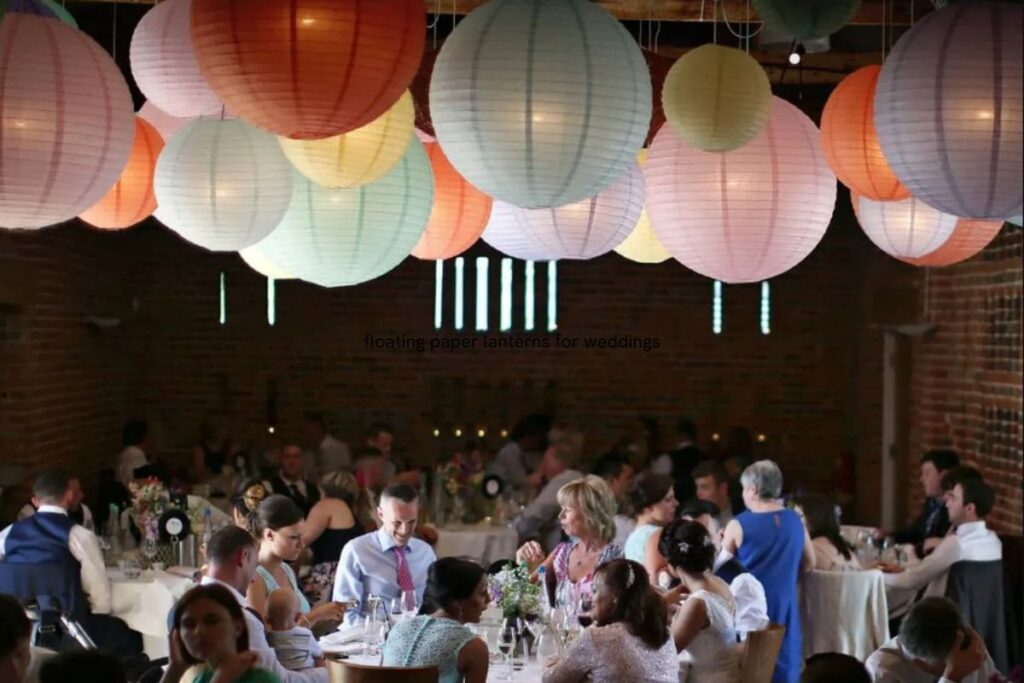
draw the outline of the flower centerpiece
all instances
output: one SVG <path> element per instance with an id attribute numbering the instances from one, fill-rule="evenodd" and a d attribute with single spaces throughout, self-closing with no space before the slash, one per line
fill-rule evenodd
<path id="1" fill-rule="evenodd" d="M 526 563 L 514 564 L 510 562 L 496 574 L 488 577 L 488 587 L 490 598 L 502 611 L 504 618 L 521 618 L 531 622 L 542 615 L 542 585 L 530 582 L 530 571 Z"/>
<path id="2" fill-rule="evenodd" d="M 131 482 L 129 488 L 131 496 L 131 517 L 134 523 L 144 538 L 154 540 L 158 537 L 158 522 L 161 516 L 170 506 L 170 495 L 164 484 L 158 478 L 151 477 L 144 480 Z"/>

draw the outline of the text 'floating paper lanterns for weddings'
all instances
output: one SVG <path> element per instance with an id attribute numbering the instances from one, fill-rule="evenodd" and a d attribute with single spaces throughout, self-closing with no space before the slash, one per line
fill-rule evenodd
<path id="1" fill-rule="evenodd" d="M 356 188 L 330 189 L 312 183 L 296 172 L 291 207 L 276 229 L 258 245 L 259 250 L 279 268 L 303 280 L 327 287 L 355 285 L 383 275 L 403 261 L 419 240 L 430 214 L 433 190 L 430 165 L 421 143 L 413 139 L 406 154 L 393 170 L 376 182 Z"/>
<path id="2" fill-rule="evenodd" d="M 280 135 L 301 139 L 318 139 L 349 132 L 378 118 L 400 97 L 415 76 L 425 41 L 425 8 L 423 0 L 377 0 L 358 2 L 351 0 L 193 0 L 192 35 L 198 64 L 210 85 L 233 113 L 259 127 Z"/>
<path id="3" fill-rule="evenodd" d="M 493 0 L 471 12 L 445 41 L 435 64 L 430 86 L 430 109 L 437 138 L 450 162 L 470 183 L 495 198 L 525 208 L 553 208 L 595 195 L 623 174 L 643 144 L 651 117 L 652 97 L 647 66 L 636 42 L 616 18 L 587 0 Z"/>
<path id="4" fill-rule="evenodd" d="M 188 124 L 168 141 L 158 160 L 154 185 L 158 203 L 157 218 L 188 241 L 214 251 L 236 251 L 256 243 L 272 231 L 288 209 L 292 194 L 292 169 L 274 137 L 237 120 L 198 119 Z"/>
<path id="5" fill-rule="evenodd" d="M 615 248 L 616 253 L 631 261 L 648 264 L 663 262 L 671 258 L 671 254 L 663 247 L 652 230 L 646 208 L 644 208 L 634 228 L 627 238 Z M 637 163 L 641 169 L 645 166 L 650 150 L 644 149 L 637 154 Z"/>
<path id="6" fill-rule="evenodd" d="M 152 125 L 137 115 L 135 119 L 135 131 L 133 143 L 128 161 L 116 183 L 99 202 L 80 215 L 81 220 L 101 229 L 124 229 L 136 224 L 151 215 L 156 208 L 156 200 L 153 188 L 153 181 L 157 159 L 164 145 L 163 139 Z"/>
<path id="7" fill-rule="evenodd" d="M 428 225 L 411 254 L 417 258 L 428 260 L 442 260 L 457 256 L 475 243 L 486 226 L 491 212 L 492 199 L 472 186 L 457 172 L 444 155 L 438 142 L 424 143 L 434 177 L 434 198 Z"/>
<path id="8" fill-rule="evenodd" d="M 767 117 L 771 99 L 771 88 L 766 72 L 757 61 L 745 52 L 730 47 L 708 44 L 691 50 L 679 58 L 666 77 L 662 94 L 662 100 L 667 121 L 684 141 L 697 148 L 709 151 L 726 151 L 740 147 L 755 137 L 761 130 Z"/>
<path id="9" fill-rule="evenodd" d="M 913 197 L 904 200 L 880 202 L 851 194 L 851 200 L 855 205 L 855 213 L 863 231 L 876 246 L 889 255 L 898 258 L 920 257 L 937 249 L 951 236 L 957 224 L 958 218 L 933 208 Z"/>
<path id="10" fill-rule="evenodd" d="M 679 261 L 700 274 L 729 283 L 754 282 L 772 278 L 794 267 L 814 249 L 825 233 L 835 206 L 836 180 L 821 153 L 818 130 L 810 119 L 793 105 L 774 96 L 766 127 L 750 143 L 730 152 L 718 153 L 700 151 L 686 144 L 666 125 L 655 138 L 645 169 L 647 196 L 646 207 L 659 242 Z"/>
<path id="11" fill-rule="evenodd" d="M 8 11 L 0 22 L 0 43 L 4 48 L 5 69 L 0 70 L 0 126 L 3 132 L 0 141 L 0 226 L 11 228 L 38 228 L 68 220 L 95 204 L 115 183 L 129 156 L 134 134 L 133 107 L 129 90 L 117 66 L 106 52 L 87 35 L 57 20 Z"/>
<path id="12" fill-rule="evenodd" d="M 950 265 L 964 261 L 976 255 L 995 239 L 1003 225 L 1003 221 L 990 221 L 966 219 L 960 219 L 950 237 L 936 250 L 917 258 L 906 258 L 902 260 L 913 265 L 932 267 L 940 267 Z"/>
<path id="13" fill-rule="evenodd" d="M 875 97 L 875 123 L 883 152 L 893 171 L 913 196 L 946 213 L 964 217 L 1001 219 L 1021 212 L 1024 193 L 1021 150 L 1024 145 L 1024 63 L 1022 33 L 1024 9 L 1020 4 L 974 0 L 955 3 L 926 15 L 899 39 L 881 70 Z"/>

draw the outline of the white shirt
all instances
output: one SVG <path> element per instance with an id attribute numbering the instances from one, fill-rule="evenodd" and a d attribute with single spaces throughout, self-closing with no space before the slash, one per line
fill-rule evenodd
<path id="1" fill-rule="evenodd" d="M 149 464 L 145 452 L 140 448 L 136 446 L 126 446 L 120 453 L 117 458 L 115 469 L 115 479 L 126 487 L 134 480 L 133 470 L 144 467 Z"/>
<path id="2" fill-rule="evenodd" d="M 867 659 L 865 666 L 874 683 L 934 683 L 937 679 L 933 674 L 922 671 L 915 666 L 900 644 L 898 637 L 891 639 Z M 986 654 L 986 662 L 976 671 L 964 677 L 961 683 L 989 683 L 990 678 L 997 670 L 991 657 Z M 944 677 L 940 677 L 937 683 L 955 683 Z"/>
<path id="3" fill-rule="evenodd" d="M 81 583 L 90 605 L 90 611 L 95 614 L 108 614 L 112 612 L 111 599 L 111 591 L 103 557 L 96 535 L 84 527 L 76 524 L 71 529 L 69 533 L 68 546 L 70 553 L 81 564 Z M 5 555 L 6 540 L 11 528 L 9 525 L 0 534 L 0 562 Z M 60 507 L 51 505 L 41 505 L 38 511 L 61 514 L 67 517 L 67 511 Z"/>
<path id="4" fill-rule="evenodd" d="M 897 616 L 906 612 L 920 589 L 925 588 L 925 596 L 944 596 L 949 568 L 958 561 L 993 561 L 1002 559 L 1001 543 L 997 535 L 986 527 L 985 521 L 980 521 L 960 524 L 955 531 L 944 538 L 931 554 L 918 563 L 907 567 L 903 572 L 883 575 L 890 606 L 890 616 Z"/>
<path id="5" fill-rule="evenodd" d="M 95 524 L 93 516 L 90 509 L 86 504 L 82 503 L 81 506 L 82 510 L 83 526 L 91 531 L 95 531 Z M 31 503 L 26 503 L 17 513 L 16 521 L 20 521 L 34 514 L 36 510 Z"/>
<path id="6" fill-rule="evenodd" d="M 274 650 L 269 645 L 263 621 L 247 609 L 248 605 L 245 598 L 232 586 L 211 576 L 204 576 L 201 581 L 201 585 L 220 584 L 228 589 L 242 608 L 247 628 L 249 639 L 249 650 L 257 655 L 257 665 L 277 676 L 282 683 L 328 683 L 328 674 L 327 669 L 321 667 L 299 671 L 289 671 L 281 665 Z"/>
<path id="7" fill-rule="evenodd" d="M 288 480 L 279 472 L 278 474 L 283 482 L 289 486 L 294 485 L 301 496 L 308 499 L 308 488 L 305 481 L 301 479 L 294 481 Z M 290 491 L 276 491 L 270 480 L 266 480 L 262 483 L 268 492 L 277 494 L 288 495 Z M 322 489 L 318 486 L 317 489 L 320 493 L 322 498 L 324 497 Z"/>
<path id="8" fill-rule="evenodd" d="M 672 471 L 672 459 L 671 455 L 667 453 L 663 453 L 653 460 L 650 468 L 652 472 L 663 475 L 671 475 Z"/>
<path id="9" fill-rule="evenodd" d="M 750 573 L 743 573 L 736 576 L 729 587 L 736 605 L 735 620 L 735 629 L 744 640 L 748 632 L 767 629 L 771 621 L 767 614 L 767 608 L 766 595 L 762 584 Z"/>

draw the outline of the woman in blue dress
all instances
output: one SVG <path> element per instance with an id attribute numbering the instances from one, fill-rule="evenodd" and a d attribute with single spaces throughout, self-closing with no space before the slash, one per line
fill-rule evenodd
<path id="1" fill-rule="evenodd" d="M 780 469 L 772 460 L 761 460 L 744 469 L 740 479 L 743 489 L 743 497 L 747 510 L 728 523 L 724 534 L 722 551 L 736 557 L 765 588 L 768 615 L 772 622 L 783 625 L 786 630 L 771 683 L 798 683 L 801 675 L 802 661 L 802 641 L 797 589 L 797 583 L 801 571 L 810 571 L 814 565 L 813 545 L 798 514 L 784 507 L 780 501 L 783 479 Z"/>

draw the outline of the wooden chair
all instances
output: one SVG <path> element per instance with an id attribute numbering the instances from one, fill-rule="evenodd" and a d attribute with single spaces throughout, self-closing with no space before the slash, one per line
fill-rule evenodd
<path id="1" fill-rule="evenodd" d="M 741 661 L 742 674 L 741 683 L 770 683 L 785 633 L 785 627 L 774 623 L 764 630 L 748 632 L 745 644 L 745 648 Z"/>
<path id="2" fill-rule="evenodd" d="M 438 683 L 439 677 L 439 671 L 436 666 L 424 667 L 384 667 L 351 663 L 343 660 L 328 660 L 329 683 Z"/>

